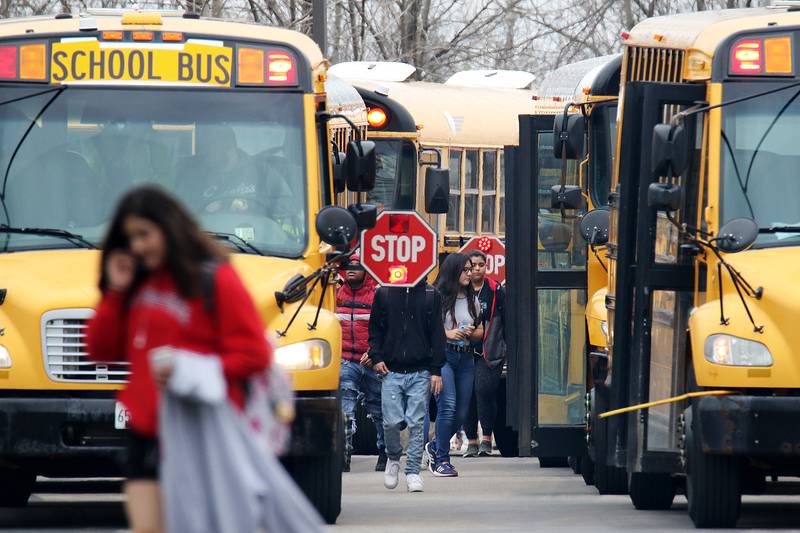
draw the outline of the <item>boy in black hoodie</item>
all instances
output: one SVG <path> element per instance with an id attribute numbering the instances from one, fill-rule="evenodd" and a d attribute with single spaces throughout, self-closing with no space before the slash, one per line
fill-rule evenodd
<path id="1" fill-rule="evenodd" d="M 423 484 L 419 474 L 424 443 L 423 426 L 430 393 L 437 394 L 441 391 L 441 369 L 445 361 L 445 334 L 441 316 L 441 297 L 436 289 L 424 282 L 412 288 L 380 287 L 376 294 L 369 323 L 369 357 L 376 371 L 383 375 L 382 394 L 382 406 L 386 448 L 388 460 L 384 475 L 385 488 L 392 489 L 397 487 L 402 450 L 400 432 L 404 421 L 410 429 L 405 472 L 408 492 L 423 492 Z"/>

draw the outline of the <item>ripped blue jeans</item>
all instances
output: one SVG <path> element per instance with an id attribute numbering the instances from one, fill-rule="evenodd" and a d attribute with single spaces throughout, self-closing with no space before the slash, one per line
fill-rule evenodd
<path id="1" fill-rule="evenodd" d="M 407 424 L 409 435 L 405 474 L 419 474 L 424 444 L 423 427 L 428 405 L 430 390 L 430 375 L 428 371 L 421 371 L 409 373 L 402 373 L 390 372 L 383 378 L 382 397 L 382 406 L 384 417 L 384 425 L 387 453 L 388 459 L 399 460 L 402 453 L 402 445 L 400 439 L 400 434 L 403 421 Z"/>
<path id="2" fill-rule="evenodd" d="M 363 394 L 367 414 L 374 424 L 377 432 L 377 446 L 379 450 L 384 448 L 384 435 L 381 402 L 381 384 L 382 378 L 373 370 L 353 361 L 342 359 L 340 373 L 340 384 L 341 402 L 345 420 L 346 452 L 348 456 L 353 452 L 352 439 L 357 429 L 356 424 L 356 409 L 359 398 Z"/>

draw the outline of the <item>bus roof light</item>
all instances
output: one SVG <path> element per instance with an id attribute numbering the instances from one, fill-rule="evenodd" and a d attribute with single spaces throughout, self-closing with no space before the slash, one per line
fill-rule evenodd
<path id="1" fill-rule="evenodd" d="M 122 41 L 124 37 L 123 31 L 103 31 L 102 34 L 102 40 L 107 41 Z"/>
<path id="2" fill-rule="evenodd" d="M 153 41 L 153 33 L 148 31 L 135 31 L 131 34 L 134 41 Z"/>
<path id="3" fill-rule="evenodd" d="M 126 25 L 162 25 L 162 17 L 160 13 L 156 12 L 125 12 L 121 18 L 121 24 Z"/>
<path id="4" fill-rule="evenodd" d="M 18 51 L 16 46 L 0 46 L 0 78 L 5 79 L 15 79 L 17 76 L 17 53 Z"/>
<path id="5" fill-rule="evenodd" d="M 765 73 L 770 74 L 793 74 L 792 55 L 792 41 L 790 36 L 783 36 L 782 37 L 768 38 L 764 39 L 764 59 Z"/>
<path id="6" fill-rule="evenodd" d="M 162 41 L 167 42 L 182 42 L 184 38 L 183 32 L 162 32 Z"/>
<path id="7" fill-rule="evenodd" d="M 376 107 L 370 109 L 367 116 L 367 120 L 371 128 L 378 129 L 383 127 L 387 124 L 388 118 L 386 112 L 380 108 Z"/>
<path id="8" fill-rule="evenodd" d="M 33 80 L 42 81 L 46 80 L 47 68 L 46 69 L 47 62 L 46 45 L 42 43 L 22 45 L 20 48 L 20 78 L 26 80 Z"/>
<path id="9" fill-rule="evenodd" d="M 295 64 L 291 55 L 285 52 L 269 51 L 267 55 L 267 80 L 269 84 L 276 85 L 292 85 L 296 83 L 296 73 Z"/>
<path id="10" fill-rule="evenodd" d="M 237 61 L 238 83 L 243 84 L 265 84 L 265 75 L 264 50 L 255 48 L 243 47 L 239 47 L 237 53 Z"/>
<path id="11" fill-rule="evenodd" d="M 759 39 L 749 39 L 738 42 L 733 48 L 731 58 L 731 74 L 754 75 L 763 73 L 762 50 L 762 41 Z"/>

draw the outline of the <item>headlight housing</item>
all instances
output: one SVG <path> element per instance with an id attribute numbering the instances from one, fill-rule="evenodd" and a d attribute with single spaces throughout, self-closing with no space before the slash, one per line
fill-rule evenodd
<path id="1" fill-rule="evenodd" d="M 326 341 L 321 339 L 312 339 L 283 346 L 276 348 L 274 352 L 274 361 L 281 367 L 286 370 L 312 370 L 324 368 L 330 365 L 332 357 L 330 344 Z"/>
<path id="2" fill-rule="evenodd" d="M 0 345 L 0 369 L 8 369 L 12 367 L 12 361 L 10 355 L 8 351 L 5 347 Z"/>
<path id="3" fill-rule="evenodd" d="M 773 361 L 769 349 L 762 343 L 725 334 L 714 334 L 707 337 L 704 347 L 705 357 L 708 361 L 715 364 L 733 366 L 752 366 L 767 367 L 772 365 Z"/>

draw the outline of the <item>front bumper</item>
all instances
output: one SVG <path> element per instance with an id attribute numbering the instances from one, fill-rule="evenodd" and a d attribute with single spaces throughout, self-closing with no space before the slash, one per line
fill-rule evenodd
<path id="1" fill-rule="evenodd" d="M 699 418 L 701 443 L 704 453 L 749 456 L 766 456 L 784 458 L 800 458 L 800 397 L 732 396 L 705 396 L 698 400 L 696 414 Z"/>

